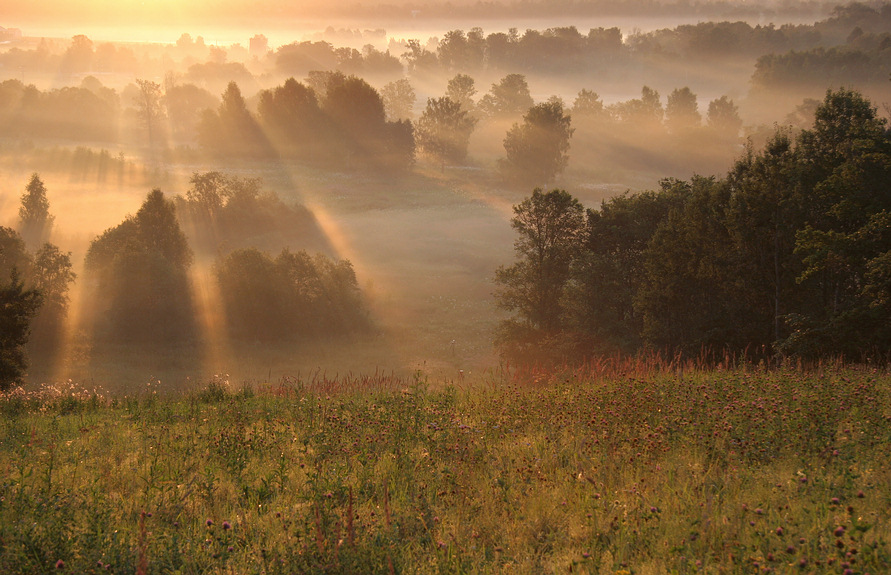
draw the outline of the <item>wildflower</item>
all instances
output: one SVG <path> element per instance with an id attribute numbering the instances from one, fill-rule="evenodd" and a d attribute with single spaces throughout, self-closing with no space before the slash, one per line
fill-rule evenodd
<path id="1" fill-rule="evenodd" d="M 843 536 L 845 532 L 845 528 L 842 526 L 838 526 L 834 531 L 834 535 L 837 537 L 841 537 Z"/>
<path id="2" fill-rule="evenodd" d="M 830 503 L 833 505 L 839 505 L 840 503 L 840 502 L 839 498 L 835 497 L 833 497 L 832 499 L 831 497 Z"/>
<path id="3" fill-rule="evenodd" d="M 56 563 L 55 565 L 56 569 L 63 569 L 65 568 L 65 564 L 63 560 L 61 559 L 59 559 Z"/>
<path id="4" fill-rule="evenodd" d="M 213 522 L 212 519 L 207 519 L 206 522 L 205 521 L 207 527 L 209 528 L 213 526 Z"/>
<path id="5" fill-rule="evenodd" d="M 776 533 L 778 536 L 782 536 L 784 532 L 781 526 L 776 529 Z"/>
<path id="6" fill-rule="evenodd" d="M 231 528 L 231 524 L 227 521 L 223 521 L 222 526 L 222 527 L 224 530 L 228 530 Z"/>

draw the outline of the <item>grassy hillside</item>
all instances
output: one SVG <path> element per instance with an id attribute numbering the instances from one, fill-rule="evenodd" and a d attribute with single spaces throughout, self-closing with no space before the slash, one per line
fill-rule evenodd
<path id="1" fill-rule="evenodd" d="M 568 572 L 580 573 L 795 572 L 879 573 L 891 570 L 891 374 L 867 368 L 767 371 L 754 366 L 707 372 L 603 363 L 583 370 L 554 373 L 492 373 L 484 384 L 429 385 L 422 375 L 406 380 L 388 376 L 283 381 L 237 390 L 218 380 L 191 396 L 157 394 L 151 382 L 137 395 L 116 398 L 69 388 L 4 396 L 0 453 L 0 572 L 153 573 L 435 573 Z"/>

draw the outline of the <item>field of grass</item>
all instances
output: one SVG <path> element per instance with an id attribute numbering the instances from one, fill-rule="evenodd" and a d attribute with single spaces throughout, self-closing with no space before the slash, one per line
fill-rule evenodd
<path id="1" fill-rule="evenodd" d="M 0 571 L 7 573 L 696 573 L 887 573 L 891 565 L 891 373 L 864 367 L 766 370 L 755 366 L 706 371 L 604 362 L 584 369 L 546 372 L 499 370 L 478 383 L 437 384 L 420 374 L 408 379 L 378 374 L 369 377 L 289 379 L 241 388 L 217 379 L 187 396 L 158 393 L 151 381 L 137 394 L 111 397 L 72 388 L 10 393 L 0 400 Z"/>

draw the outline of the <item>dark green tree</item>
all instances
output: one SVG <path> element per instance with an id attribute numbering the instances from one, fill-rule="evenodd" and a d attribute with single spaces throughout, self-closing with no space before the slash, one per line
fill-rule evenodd
<path id="1" fill-rule="evenodd" d="M 511 225 L 518 235 L 514 245 L 518 261 L 512 265 L 499 267 L 495 275 L 498 306 L 516 315 L 501 325 L 498 341 L 506 350 L 526 350 L 558 335 L 564 326 L 561 302 L 565 286 L 570 277 L 570 266 L 579 253 L 585 227 L 584 209 L 578 200 L 565 191 L 556 189 L 548 192 L 536 188 L 531 196 L 515 206 Z"/>
<path id="2" fill-rule="evenodd" d="M 763 326 L 762 342 L 768 343 L 776 341 L 787 334 L 788 328 L 782 318 L 795 310 L 795 302 L 801 294 L 794 281 L 801 271 L 793 255 L 796 231 L 804 225 L 806 198 L 800 183 L 800 170 L 795 158 L 793 142 L 788 132 L 778 130 L 762 151 L 756 154 L 750 147 L 735 164 L 728 175 L 730 190 L 729 207 L 727 212 L 728 226 L 741 253 L 739 275 L 747 281 L 747 293 L 755 295 L 750 312 L 756 323 Z"/>
<path id="3" fill-rule="evenodd" d="M 5 391 L 15 385 L 22 383 L 28 363 L 25 347 L 28 341 L 31 321 L 38 311 L 42 302 L 42 296 L 37 289 L 26 289 L 24 283 L 15 270 L 0 282 L 0 391 Z"/>
<path id="4" fill-rule="evenodd" d="M 647 250 L 654 233 L 672 209 L 678 209 L 682 204 L 684 196 L 667 191 L 680 188 L 675 181 L 665 180 L 659 193 L 652 191 L 635 194 L 624 194 L 605 201 L 599 210 L 588 210 L 581 253 L 572 266 L 572 275 L 566 291 L 567 324 L 581 356 L 594 353 L 611 353 L 617 351 L 632 353 L 642 346 L 643 317 L 634 303 L 646 279 L 645 269 Z"/>

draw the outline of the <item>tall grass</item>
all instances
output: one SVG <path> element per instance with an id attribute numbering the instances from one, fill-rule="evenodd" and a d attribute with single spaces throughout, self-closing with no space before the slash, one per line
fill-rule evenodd
<path id="1" fill-rule="evenodd" d="M 9 394 L 0 400 L 3 417 L 0 447 L 0 571 L 11 573 L 71 572 L 86 573 L 474 573 L 529 572 L 625 573 L 889 572 L 891 558 L 891 374 L 836 364 L 811 369 L 740 366 L 709 370 L 678 362 L 623 363 L 617 359 L 592 363 L 580 369 L 501 369 L 483 385 L 431 387 L 422 375 L 406 379 L 387 375 L 295 378 L 235 389 L 220 377 L 200 391 L 178 396 L 154 393 L 151 385 L 138 395 L 110 397 L 71 388 Z"/>

